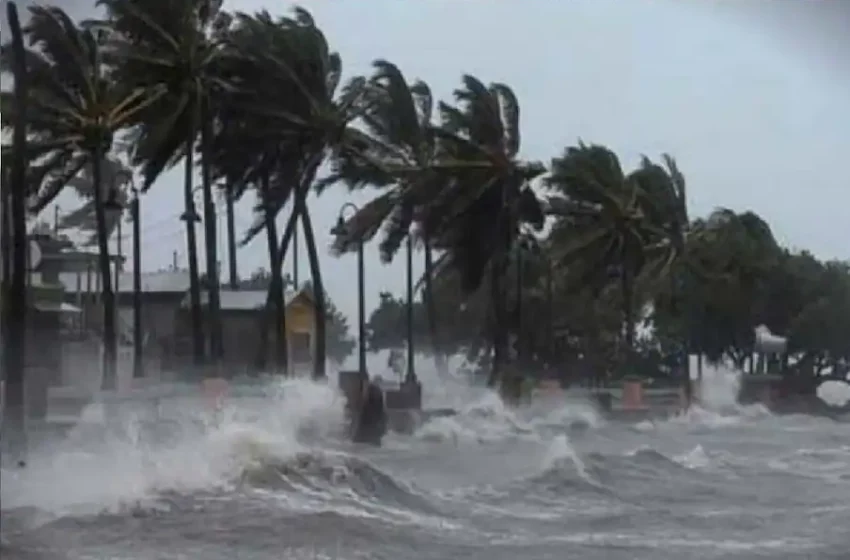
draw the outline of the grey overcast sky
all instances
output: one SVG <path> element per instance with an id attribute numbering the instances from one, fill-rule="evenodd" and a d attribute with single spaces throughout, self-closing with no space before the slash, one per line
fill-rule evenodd
<path id="1" fill-rule="evenodd" d="M 463 73 L 511 85 L 520 99 L 524 157 L 547 160 L 578 139 L 610 145 L 630 167 L 642 153 L 654 158 L 665 151 L 675 156 L 688 179 L 691 215 L 702 215 L 719 206 L 755 210 L 768 220 L 779 240 L 796 248 L 808 248 L 823 258 L 850 258 L 850 179 L 845 158 L 850 157 L 850 42 L 850 2 L 793 0 L 717 2 L 689 0 L 453 0 L 311 0 L 300 4 L 311 10 L 334 48 L 342 54 L 347 76 L 368 72 L 372 60 L 385 57 L 399 65 L 408 77 L 428 80 L 436 95 L 447 100 Z M 143 200 L 143 266 L 148 271 L 170 265 L 175 249 L 185 266 L 184 233 L 176 218 L 181 210 L 181 170 L 174 170 L 159 181 Z M 325 283 L 330 295 L 350 317 L 356 312 L 354 256 L 335 259 L 328 255 L 329 231 L 344 201 L 365 202 L 371 194 L 349 195 L 339 189 L 310 202 L 321 250 Z M 368 308 L 376 304 L 379 290 L 402 293 L 404 284 L 403 260 L 381 267 L 375 248 L 367 249 Z M 238 254 L 241 274 L 267 264 L 264 242 L 259 239 Z M 292 4 L 257 0 L 226 0 L 227 9 L 286 11 Z M 240 230 L 251 221 L 251 203 L 247 201 L 237 211 Z M 66 5 L 77 16 L 90 4 L 77 0 Z M 308 278 L 306 256 L 301 245 L 301 279 Z M 61 200 L 62 208 L 73 208 L 73 201 Z"/>

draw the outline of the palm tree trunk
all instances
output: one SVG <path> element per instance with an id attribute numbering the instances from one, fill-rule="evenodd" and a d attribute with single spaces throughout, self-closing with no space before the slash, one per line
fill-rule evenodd
<path id="1" fill-rule="evenodd" d="M 274 311 L 274 321 L 272 327 L 275 333 L 275 361 L 278 371 L 284 374 L 288 372 L 288 335 L 286 322 L 282 262 L 278 257 L 277 234 L 275 215 L 270 208 L 266 208 L 265 225 L 270 263 L 270 289 Z M 268 340 L 270 330 L 267 321 L 262 335 Z M 266 189 L 268 179 L 264 178 L 265 185 Z"/>
<path id="2" fill-rule="evenodd" d="M 229 187 L 226 192 L 226 214 L 228 253 L 229 275 L 230 290 L 236 290 L 238 286 L 237 249 L 235 227 L 234 201 L 231 195 L 231 190 Z"/>
<path id="3" fill-rule="evenodd" d="M 115 301 L 115 295 L 113 291 L 108 243 L 108 237 L 103 193 L 102 176 L 102 149 L 99 145 L 92 153 L 92 171 L 98 251 L 98 263 L 101 280 L 101 293 L 103 308 L 103 335 L 102 390 L 108 391 L 116 389 L 117 363 L 116 318 Z"/>
<path id="4" fill-rule="evenodd" d="M 323 378 L 326 374 L 325 368 L 326 358 L 326 326 L 325 297 L 317 248 L 309 212 L 306 205 L 305 197 L 297 196 L 295 201 L 302 219 L 303 228 L 313 286 L 314 310 L 314 354 L 313 358 L 315 378 Z"/>
<path id="5" fill-rule="evenodd" d="M 624 338 L 623 351 L 623 366 L 628 370 L 631 365 L 634 346 L 634 337 L 635 331 L 633 307 L 633 281 L 630 266 L 624 266 L 621 275 L 621 286 L 623 301 Z"/>
<path id="6" fill-rule="evenodd" d="M 206 103 L 203 103 L 201 117 L 201 137 L 202 159 L 201 163 L 205 237 L 207 288 L 209 296 L 208 307 L 208 316 L 210 332 L 210 351 L 213 363 L 220 365 L 223 355 L 223 337 L 220 308 L 220 290 L 217 249 L 217 226 L 216 211 L 212 193 L 212 184 L 208 154 L 212 132 L 209 111 Z"/>
<path id="7" fill-rule="evenodd" d="M 15 462 L 24 461 L 26 452 L 24 371 L 26 355 L 26 321 L 27 317 L 26 256 L 27 247 L 26 238 L 26 127 L 27 83 L 24 46 L 16 4 L 10 1 L 7 5 L 7 17 L 12 37 L 12 45 L 16 112 L 13 139 L 11 170 L 6 187 L 5 200 L 8 204 L 7 212 L 3 215 L 4 239 L 12 268 L 4 268 L 3 275 L 2 311 L 3 315 L 3 367 L 5 374 L 5 394 L 3 416 L 3 440 L 8 443 L 7 450 Z"/>
<path id="8" fill-rule="evenodd" d="M 682 371 L 682 385 L 684 393 L 686 406 L 690 407 L 693 399 L 693 385 L 690 378 L 690 331 L 687 311 L 685 311 L 684 330 L 682 334 L 680 358 Z M 670 280 L 671 305 L 672 311 L 674 316 L 679 315 L 681 310 L 680 307 L 680 284 L 679 279 L 675 273 L 671 273 L 669 278 Z"/>
<path id="9" fill-rule="evenodd" d="M 521 249 L 517 246 L 516 263 L 516 315 L 515 319 L 516 337 L 516 362 L 521 368 L 524 364 L 526 356 L 526 350 L 525 346 L 526 342 L 523 330 L 523 288 L 524 284 L 523 267 Z"/>
<path id="10" fill-rule="evenodd" d="M 700 352 L 697 356 L 697 378 L 700 385 L 701 385 L 703 377 L 703 354 Z"/>
<path id="11" fill-rule="evenodd" d="M 269 323 L 271 319 L 268 310 L 273 309 L 274 301 L 275 287 L 272 282 L 269 286 L 264 307 L 267 311 L 263 316 L 260 326 L 260 345 L 257 358 L 257 366 L 259 370 L 265 369 L 269 342 Z M 286 253 L 296 231 L 298 216 L 298 209 L 296 205 L 288 220 L 279 243 L 275 246 L 277 263 L 280 263 L 279 268 L 285 260 Z M 274 266 L 270 255 L 270 264 L 274 271 Z"/>
<path id="12" fill-rule="evenodd" d="M 493 360 L 491 372 L 488 382 L 488 387 L 495 387 L 500 379 L 505 362 L 507 346 L 507 328 L 505 318 L 505 301 L 502 288 L 502 274 L 503 268 L 494 262 L 491 269 L 491 302 L 493 317 Z"/>
<path id="13" fill-rule="evenodd" d="M 187 254 L 190 278 L 190 309 L 193 363 L 198 370 L 203 366 L 205 349 L 204 345 L 203 321 L 201 305 L 200 288 L 195 223 L 199 219 L 195 210 L 193 196 L 193 164 L 194 128 L 191 128 L 187 136 L 184 175 L 184 197 L 185 211 L 182 218 L 186 223 L 187 241 Z"/>
<path id="14" fill-rule="evenodd" d="M 435 302 L 433 287 L 433 255 L 430 240 L 426 232 L 424 241 L 425 247 L 425 281 L 424 286 L 425 292 L 426 306 L 429 334 L 436 367 L 439 375 L 445 377 L 448 373 L 447 361 L 440 342 L 439 337 L 436 300 Z"/>

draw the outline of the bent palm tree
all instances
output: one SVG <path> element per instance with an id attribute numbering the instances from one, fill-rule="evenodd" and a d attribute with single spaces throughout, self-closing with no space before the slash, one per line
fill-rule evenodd
<path id="1" fill-rule="evenodd" d="M 433 250 L 430 239 L 430 226 L 417 209 L 426 205 L 439 188 L 435 183 L 436 175 L 428 169 L 436 162 L 436 137 L 433 124 L 433 98 L 429 86 L 420 80 L 410 85 L 395 64 L 382 60 L 374 61 L 375 72 L 371 78 L 367 107 L 361 118 L 366 130 L 359 139 L 359 149 L 339 152 L 333 160 L 334 172 L 325 182 L 343 180 L 352 190 L 368 186 L 382 187 L 386 191 L 368 203 L 346 222 L 345 233 L 337 237 L 334 246 L 336 253 L 351 250 L 359 243 L 371 240 L 382 227 L 384 232 L 380 247 L 381 259 L 386 262 L 392 261 L 406 236 L 410 242 L 412 224 L 417 221 L 425 252 L 424 293 L 432 348 L 439 373 L 446 373 L 446 363 L 438 340 L 436 304 L 433 294 Z"/>
<path id="2" fill-rule="evenodd" d="M 326 349 L 326 329 L 325 298 L 315 238 L 306 199 L 315 182 L 319 167 L 332 148 L 343 149 L 353 141 L 354 133 L 349 125 L 358 115 L 365 84 L 364 78 L 354 78 L 337 94 L 341 73 L 341 60 L 337 54 L 331 52 L 325 37 L 308 12 L 298 9 L 294 16 L 272 19 L 265 11 L 255 15 L 237 14 L 237 24 L 231 36 L 232 49 L 241 56 L 241 63 L 235 72 L 234 81 L 240 106 L 252 116 L 255 138 L 274 139 L 274 157 L 262 159 L 274 165 L 265 168 L 262 174 L 268 173 L 273 190 L 280 190 L 275 196 L 275 205 L 292 197 L 295 209 L 278 244 L 278 264 L 282 262 L 298 220 L 302 220 L 314 290 L 316 322 L 314 375 L 321 378 L 325 373 Z M 263 222 L 256 222 L 247 235 L 254 235 L 263 229 Z"/>
<path id="3" fill-rule="evenodd" d="M 462 289 L 467 293 L 474 292 L 489 273 L 494 330 L 493 335 L 493 365 L 489 381 L 492 386 L 498 381 L 506 356 L 508 333 L 506 300 L 503 281 L 510 252 L 525 225 L 540 230 L 545 222 L 541 204 L 529 183 L 546 170 L 541 163 L 520 161 L 519 104 L 512 90 L 504 84 L 492 84 L 488 87 L 472 76 L 464 76 L 462 88 L 455 91 L 456 107 L 440 102 L 441 127 L 435 130 L 438 138 L 438 159 L 431 167 L 440 190 L 422 211 L 436 248 L 444 250 L 436 266 L 437 270 L 443 267 L 455 269 L 460 274 Z"/>
<path id="4" fill-rule="evenodd" d="M 647 264 L 646 246 L 648 242 L 647 220 L 645 207 L 646 195 L 642 188 L 641 179 L 645 179 L 640 169 L 630 174 L 625 174 L 615 153 L 602 146 L 580 144 L 566 149 L 563 155 L 552 160 L 551 173 L 545 180 L 546 185 L 558 194 L 548 200 L 550 212 L 557 217 L 551 235 L 559 252 L 554 256 L 562 265 L 581 268 L 584 273 L 577 277 L 582 284 L 590 283 L 600 289 L 608 284 L 612 272 L 616 272 L 622 295 L 622 309 L 624 330 L 623 361 L 627 364 L 634 348 L 635 322 L 635 283 Z"/>
<path id="5" fill-rule="evenodd" d="M 207 147 L 211 139 L 212 113 L 218 94 L 229 87 L 216 73 L 216 59 L 222 48 L 223 35 L 229 24 L 229 19 L 221 10 L 221 0 L 99 0 L 107 11 L 107 25 L 112 30 L 110 55 L 117 67 L 117 80 L 139 87 L 158 86 L 168 93 L 147 112 L 138 129 L 134 161 L 142 165 L 143 191 L 149 189 L 163 171 L 185 159 L 184 197 L 190 279 L 190 296 L 194 361 L 197 367 L 203 363 L 205 355 L 195 228 L 198 219 L 193 200 L 193 150 L 199 135 L 201 139 L 201 161 L 206 260 L 209 297 L 210 347 L 213 360 L 221 360 L 223 349 L 220 317 L 216 222 Z"/>
<path id="6" fill-rule="evenodd" d="M 127 207 L 130 197 L 128 190 L 132 180 L 132 170 L 115 157 L 107 157 L 102 160 L 102 184 L 106 190 L 107 196 L 122 212 L 109 212 L 105 214 L 105 229 L 107 238 L 111 237 L 117 228 L 123 216 L 123 209 Z M 96 210 L 94 202 L 94 184 L 92 178 L 91 168 L 87 167 L 76 177 L 67 183 L 85 200 L 81 206 L 62 217 L 58 224 L 59 229 L 75 228 L 92 235 L 85 245 L 92 245 L 97 243 L 97 229 Z"/>
<path id="7" fill-rule="evenodd" d="M 2 362 L 5 376 L 3 416 L 2 420 L 7 451 L 17 460 L 22 460 L 26 451 L 26 421 L 25 388 L 27 293 L 26 278 L 26 245 L 22 242 L 26 237 L 26 160 L 27 144 L 28 82 L 23 34 L 21 29 L 16 3 L 7 2 L 7 13 L 12 39 L 10 45 L 3 47 L 3 58 L 12 68 L 15 80 L 13 96 L 7 98 L 4 93 L 2 112 L 5 116 L 8 102 L 14 102 L 18 109 L 14 118 L 8 124 L 14 129 L 12 143 L 8 150 L 12 168 L 7 174 L 8 166 L 0 176 L 0 187 L 3 235 L 2 242 L 3 261 L 0 317 L 3 337 Z M 5 144 L 3 159 L 8 162 Z M 7 127 L 7 121 L 2 121 L 3 128 Z"/>
<path id="8" fill-rule="evenodd" d="M 110 265 L 107 241 L 102 161 L 111 149 L 115 132 L 136 123 L 142 112 L 161 97 L 162 93 L 158 88 L 133 87 L 116 80 L 102 60 L 102 35 L 91 28 L 79 28 L 63 10 L 53 7 L 32 7 L 30 20 L 24 31 L 33 47 L 25 52 L 29 85 L 28 104 L 25 117 L 29 124 L 30 141 L 27 155 L 30 162 L 28 183 L 36 189 L 31 196 L 31 209 L 37 213 L 46 206 L 86 167 L 91 169 L 99 255 L 99 267 L 102 280 L 104 352 L 103 356 L 103 389 L 113 389 L 115 385 L 116 363 L 115 300 L 110 277 Z M 12 124 L 7 120 L 15 107 L 7 101 L 3 93 L 3 127 Z M 2 54 L 2 66 L 5 71 L 10 61 L 5 47 Z"/>

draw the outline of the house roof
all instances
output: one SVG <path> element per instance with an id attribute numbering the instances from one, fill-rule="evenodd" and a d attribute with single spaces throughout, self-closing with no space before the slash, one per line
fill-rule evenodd
<path id="1" fill-rule="evenodd" d="M 190 282 L 188 270 L 167 270 L 141 274 L 141 293 L 178 294 L 188 291 Z M 67 293 L 76 293 L 78 286 L 78 273 L 59 273 L 59 280 L 65 287 Z M 132 271 L 119 274 L 117 294 L 131 294 L 133 290 Z M 100 293 L 98 272 L 94 271 L 92 275 L 91 293 Z M 80 289 L 82 293 L 88 293 L 88 282 L 85 273 L 81 273 Z"/>
<path id="2" fill-rule="evenodd" d="M 149 294 L 185 294 L 181 300 L 180 307 L 189 308 L 189 297 L 190 281 L 189 272 L 185 270 L 167 270 L 141 274 L 141 292 Z M 233 290 L 224 287 L 220 290 L 221 310 L 250 310 L 264 308 L 267 294 L 266 289 L 258 290 Z M 80 289 L 83 294 L 88 293 L 88 282 L 85 274 L 72 273 L 59 273 L 59 280 L 64 286 L 67 294 L 76 294 L 78 286 L 78 275 L 80 278 Z M 133 290 L 132 272 L 119 274 L 117 294 L 131 294 Z M 313 301 L 311 293 L 307 290 L 292 291 L 288 289 L 285 294 L 285 305 L 289 305 L 300 296 L 306 297 L 309 302 Z M 91 293 L 100 293 L 98 275 L 95 271 L 92 275 Z M 208 292 L 202 289 L 201 296 L 202 307 L 208 305 Z"/>
<path id="3" fill-rule="evenodd" d="M 79 307 L 65 302 L 44 302 L 41 301 L 33 303 L 33 306 L 36 310 L 44 312 L 75 314 L 79 314 L 83 311 Z"/>
<path id="4" fill-rule="evenodd" d="M 220 309 L 234 311 L 240 310 L 245 311 L 260 309 L 264 307 L 266 302 L 267 294 L 267 290 L 240 290 L 220 289 Z M 299 296 L 303 296 L 312 302 L 312 298 L 309 293 L 304 290 L 297 291 L 288 291 L 285 292 L 284 301 L 285 305 L 288 306 Z M 201 294 L 201 305 L 206 307 L 209 303 L 209 293 L 204 290 Z M 188 292 L 181 302 L 181 308 L 188 308 L 190 304 L 190 296 Z"/>

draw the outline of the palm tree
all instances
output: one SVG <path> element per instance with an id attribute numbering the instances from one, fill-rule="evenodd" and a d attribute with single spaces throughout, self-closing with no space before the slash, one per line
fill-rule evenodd
<path id="1" fill-rule="evenodd" d="M 358 243 L 371 241 L 380 228 L 385 229 L 379 250 L 383 262 L 391 262 L 405 238 L 411 239 L 411 228 L 416 220 L 424 247 L 425 261 L 424 286 L 430 336 L 438 371 L 445 374 L 446 364 L 438 338 L 436 302 L 433 296 L 433 249 L 430 238 L 430 225 L 425 220 L 426 215 L 416 210 L 429 203 L 429 197 L 437 193 L 436 176 L 429 167 L 436 162 L 436 137 L 433 124 L 433 97 L 427 84 L 419 80 L 410 85 L 396 65 L 384 60 L 373 62 L 375 71 L 371 79 L 366 112 L 361 117 L 366 133 L 358 140 L 363 143 L 358 151 L 348 150 L 337 154 L 333 161 L 334 173 L 324 180 L 327 184 L 341 179 L 352 189 L 373 186 L 383 188 L 383 192 L 347 220 L 345 234 L 337 237 L 333 249 L 338 253 L 353 250 Z"/>
<path id="2" fill-rule="evenodd" d="M 26 281 L 26 196 L 27 192 L 26 171 L 27 138 L 28 90 L 29 85 L 23 36 L 15 3 L 10 1 L 6 5 L 12 40 L 9 46 L 3 46 L 1 55 L 4 68 L 7 62 L 13 69 L 15 83 L 13 97 L 8 97 L 3 93 L 2 102 L 3 128 L 7 125 L 7 105 L 11 101 L 17 109 L 14 118 L 8 121 L 8 125 L 13 127 L 13 138 L 7 159 L 5 147 L 3 156 L 6 161 L 11 158 L 11 172 L 0 175 L 0 207 L 2 211 L 3 274 L 0 306 L 2 333 L 2 360 L 5 376 L 3 418 L 4 433 L 7 443 L 11 438 L 7 450 L 19 461 L 23 461 L 26 450 L 26 421 L 25 388 L 27 290 Z"/>
<path id="3" fill-rule="evenodd" d="M 557 217 L 551 236 L 559 250 L 555 258 L 561 265 L 573 268 L 580 267 L 584 273 L 577 276 L 581 284 L 591 284 L 600 289 L 608 284 L 612 273 L 618 279 L 622 296 L 622 309 L 624 329 L 623 359 L 627 364 L 634 348 L 635 322 L 635 284 L 648 263 L 646 248 L 648 241 L 646 206 L 647 195 L 642 186 L 647 171 L 640 169 L 630 174 L 624 172 L 616 155 L 604 146 L 580 144 L 566 149 L 561 156 L 552 160 L 551 173 L 545 180 L 546 185 L 557 194 L 549 199 L 549 211 Z"/>
<path id="4" fill-rule="evenodd" d="M 504 280 L 510 252 L 525 225 L 538 230 L 543 227 L 544 218 L 542 205 L 529 184 L 546 170 L 540 162 L 527 162 L 520 159 L 519 104 L 512 90 L 507 85 L 495 83 L 488 87 L 473 76 L 463 77 L 463 87 L 455 91 L 456 107 L 440 102 L 441 126 L 435 130 L 438 140 L 437 162 L 431 165 L 439 191 L 422 211 L 435 247 L 444 251 L 434 269 L 439 271 L 443 266 L 455 269 L 459 273 L 463 292 L 473 293 L 489 274 L 493 319 L 493 362 L 489 383 L 493 386 L 498 380 L 505 360 L 508 340 L 508 325 Z"/>
<path id="5" fill-rule="evenodd" d="M 115 385 L 116 363 L 115 300 L 110 277 L 110 263 L 107 241 L 102 159 L 112 150 L 114 134 L 136 123 L 141 113 L 163 96 L 158 88 L 134 86 L 115 80 L 110 69 L 104 64 L 102 46 L 104 34 L 91 27 L 78 27 L 63 10 L 53 7 L 32 7 L 30 20 L 24 31 L 33 48 L 26 50 L 27 75 L 29 83 L 28 104 L 24 118 L 28 121 L 31 140 L 26 153 L 30 162 L 28 183 L 36 189 L 31 196 L 31 211 L 38 212 L 46 206 L 80 173 L 88 167 L 91 171 L 104 310 L 103 327 L 104 344 L 103 389 L 112 389 Z M 3 124 L 14 106 L 4 98 Z M 2 59 L 3 70 L 8 70 L 11 60 L 4 47 Z"/>
<path id="6" fill-rule="evenodd" d="M 318 170 L 332 148 L 344 150 L 358 135 L 349 125 L 360 113 L 360 104 L 365 88 L 365 78 L 354 78 L 337 94 L 341 73 L 341 59 L 330 51 L 327 41 L 308 12 L 298 9 L 292 17 L 273 18 L 264 12 L 253 15 L 237 14 L 235 30 L 230 35 L 230 47 L 239 56 L 239 64 L 232 69 L 235 93 L 232 97 L 242 110 L 251 116 L 251 136 L 245 145 L 258 146 L 258 141 L 273 144 L 272 153 L 264 149 L 260 165 L 252 170 L 255 177 L 269 176 L 270 190 L 275 191 L 273 211 L 278 211 L 291 196 L 295 208 L 278 245 L 278 263 L 282 263 L 298 220 L 302 221 L 315 296 L 315 348 L 314 375 L 321 377 L 325 375 L 326 345 L 325 298 L 315 238 L 306 199 L 315 182 Z M 263 224 L 258 222 L 249 231 L 249 236 L 263 230 Z"/>
<path id="7" fill-rule="evenodd" d="M 213 175 L 223 181 L 223 188 L 231 203 L 241 199 L 251 188 L 255 194 L 255 220 L 245 233 L 239 245 L 245 246 L 265 229 L 269 261 L 270 279 L 268 286 L 267 312 L 260 325 L 260 340 L 257 368 L 265 369 L 271 324 L 277 335 L 275 356 L 278 369 L 284 372 L 288 365 L 282 262 L 283 255 L 279 245 L 276 218 L 291 196 L 296 172 L 292 161 L 286 157 L 292 148 L 293 140 L 288 122 L 268 127 L 267 116 L 258 115 L 254 108 L 259 99 L 280 109 L 285 108 L 263 85 L 265 69 L 256 57 L 267 41 L 283 52 L 271 51 L 285 58 L 293 54 L 280 23 L 262 13 L 254 16 L 238 15 L 236 24 L 229 34 L 225 50 L 219 60 L 218 73 L 235 85 L 216 107 L 215 132 L 210 143 L 209 152 Z M 278 88 L 293 88 L 287 74 L 274 85 Z M 272 309 L 275 321 L 270 321 Z"/>
<path id="8" fill-rule="evenodd" d="M 161 86 L 167 93 L 146 114 L 136 136 L 135 162 L 141 164 L 143 179 L 142 191 L 149 189 L 163 171 L 184 158 L 184 196 L 188 251 L 194 364 L 199 367 L 204 361 L 204 348 L 199 275 L 194 223 L 199 220 L 194 207 L 193 190 L 193 152 L 196 141 L 200 138 L 204 225 L 209 302 L 210 348 L 213 361 L 220 361 L 223 350 L 219 295 L 216 220 L 209 163 L 207 153 L 212 134 L 212 119 L 217 98 L 228 86 L 217 74 L 217 56 L 222 50 L 223 36 L 229 25 L 229 18 L 221 9 L 222 0 L 99 0 L 107 11 L 106 25 L 112 30 L 110 54 L 117 67 L 117 80 L 138 87 Z"/>
<path id="9" fill-rule="evenodd" d="M 101 165 L 102 171 L 102 183 L 106 188 L 107 197 L 114 206 L 122 211 L 105 213 L 105 227 L 107 239 L 111 237 L 118 227 L 120 221 L 123 217 L 123 209 L 128 207 L 130 196 L 129 188 L 132 181 L 132 169 L 115 157 L 108 156 L 103 158 Z M 81 206 L 62 217 L 58 224 L 58 229 L 74 228 L 92 234 L 85 245 L 92 245 L 97 243 L 96 211 L 94 201 L 94 186 L 92 178 L 91 168 L 87 167 L 76 177 L 69 181 L 68 185 L 74 188 L 84 200 Z"/>

